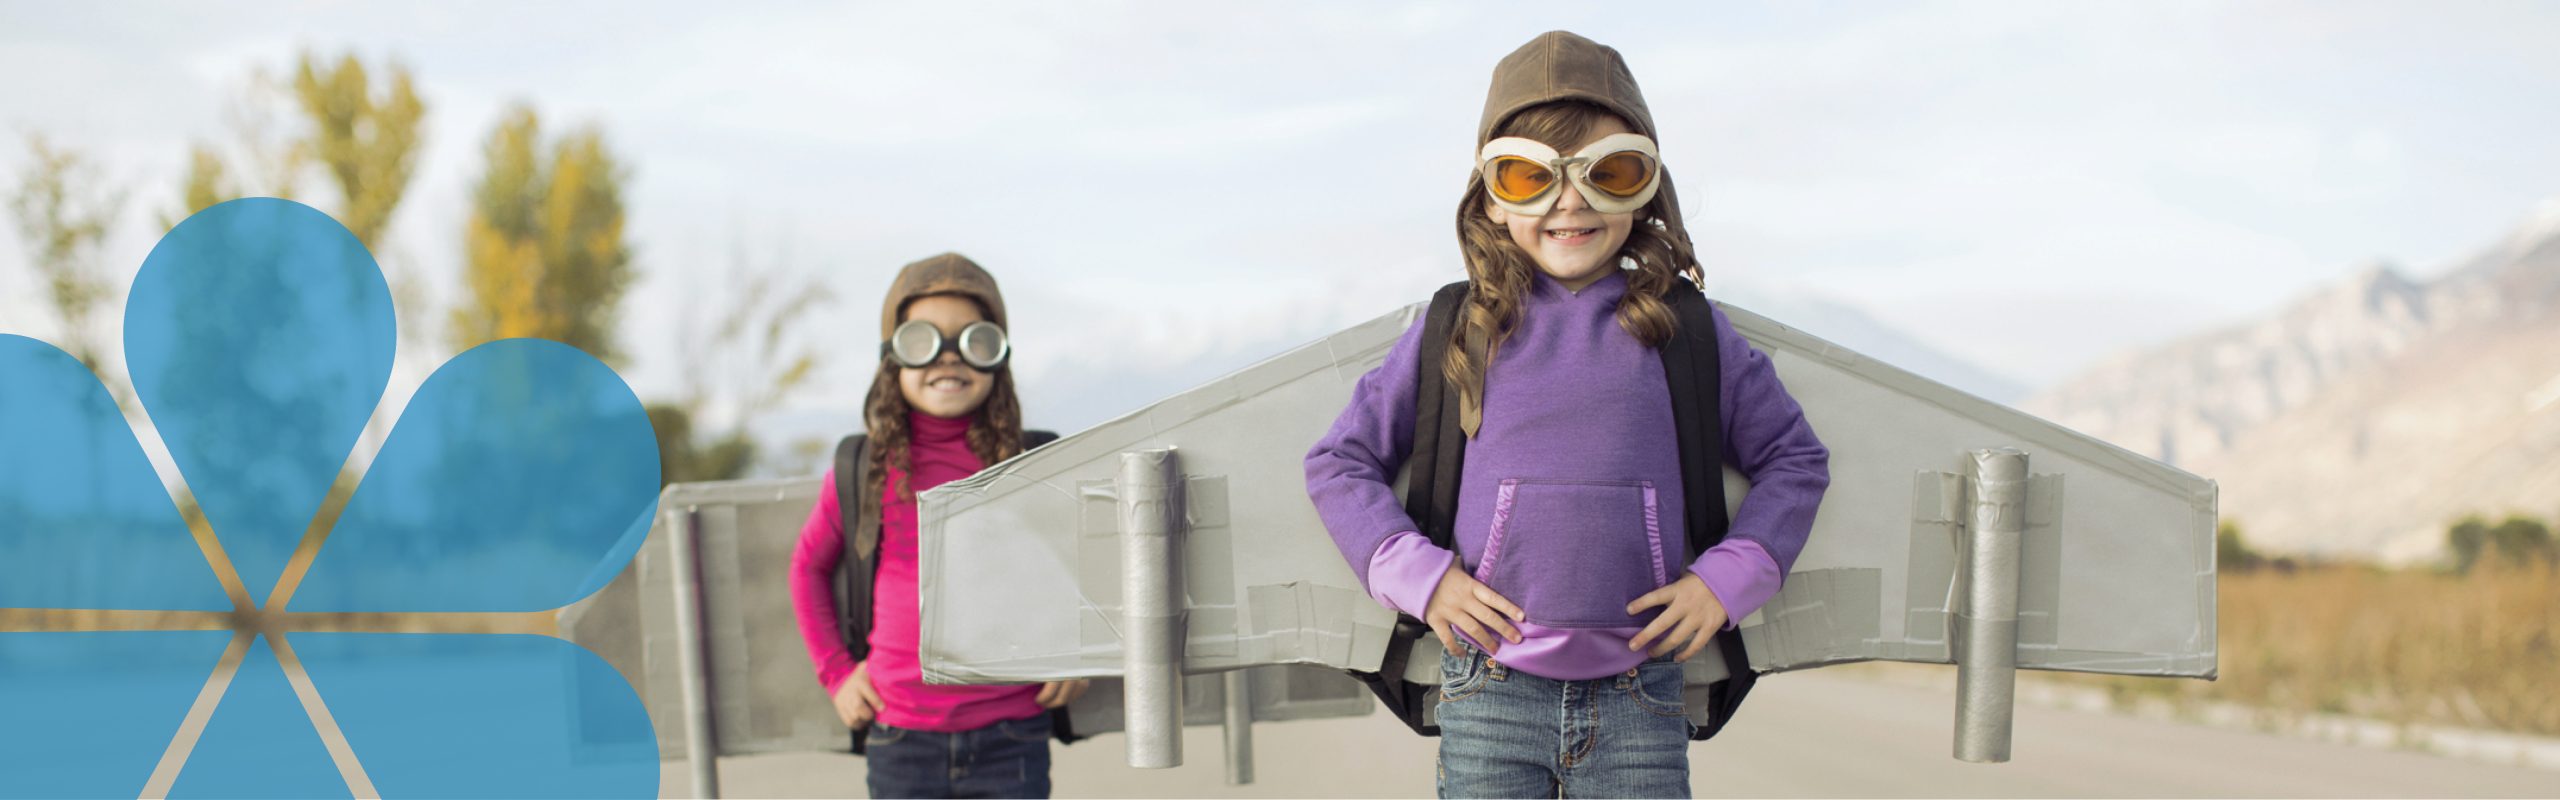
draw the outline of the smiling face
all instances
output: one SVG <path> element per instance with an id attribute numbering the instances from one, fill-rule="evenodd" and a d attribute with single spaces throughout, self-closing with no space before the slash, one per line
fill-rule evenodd
<path id="1" fill-rule="evenodd" d="M 1633 227 L 1634 212 L 1606 214 L 1592 210 L 1573 183 L 1565 181 L 1556 204 L 1546 214 L 1534 217 L 1507 212 L 1494 203 L 1484 206 L 1493 223 L 1506 227 L 1514 244 L 1526 253 L 1540 270 L 1576 292 L 1599 278 L 1618 265 L 1620 250 L 1626 245 Z M 1631 132 L 1624 122 L 1605 113 L 1594 121 L 1579 142 L 1544 142 L 1559 152 L 1572 153 L 1588 143 L 1613 134 Z"/>
<path id="2" fill-rule="evenodd" d="M 909 407 L 932 416 L 949 419 L 962 418 L 976 412 L 989 396 L 994 384 L 994 375 L 977 370 L 963 363 L 955 351 L 940 353 L 932 364 L 922 368 L 901 368 L 891 362 L 888 368 L 897 369 L 900 391 Z M 985 318 L 977 304 L 966 297 L 957 295 L 929 295 L 910 302 L 899 321 L 924 320 L 934 325 L 946 338 L 957 337 L 963 328 Z"/>

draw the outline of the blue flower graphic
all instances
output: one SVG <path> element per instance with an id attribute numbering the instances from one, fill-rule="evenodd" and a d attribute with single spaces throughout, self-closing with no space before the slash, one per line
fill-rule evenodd
<path id="1" fill-rule="evenodd" d="M 537 618 L 598 590 L 632 558 L 655 510 L 659 466 L 655 439 L 639 400 L 611 369 L 577 349 L 541 339 L 507 339 L 472 348 L 440 366 L 410 400 L 342 510 L 323 505 L 389 381 L 396 330 L 389 290 L 374 260 L 342 225 L 306 205 L 265 198 L 228 201 L 191 216 L 159 241 L 136 276 L 125 317 L 125 355 L 135 392 L 211 531 L 190 529 L 105 388 L 78 360 L 40 340 L 0 334 L 0 610 L 0 619 L 49 619 L 64 624 L 1 626 L 0 669 L 0 796 L 653 796 L 660 777 L 654 731 L 630 685 L 598 656 L 562 639 L 532 634 L 376 632 L 384 611 L 452 620 Z"/>

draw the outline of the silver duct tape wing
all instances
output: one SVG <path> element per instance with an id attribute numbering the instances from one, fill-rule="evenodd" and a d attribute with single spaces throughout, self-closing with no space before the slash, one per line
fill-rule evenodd
<path id="1" fill-rule="evenodd" d="M 2031 468 L 2018 590 L 2018 667 L 2132 675 L 2211 677 L 2215 673 L 2214 536 L 2216 491 L 2213 483 L 2086 436 L 1910 374 L 1727 304 L 1735 328 L 1768 356 L 1832 453 L 1832 480 L 1809 544 L 1776 599 L 1740 624 L 1756 670 L 1779 671 L 1866 660 L 1950 663 L 1967 495 L 1968 451 L 2007 446 L 2026 451 Z M 1380 664 L 1394 616 L 1367 597 L 1323 528 L 1304 492 L 1302 457 L 1348 402 L 1352 388 L 1423 311 L 1418 304 L 1346 330 L 923 494 L 923 663 L 928 680 L 966 683 L 1017 682 L 1120 674 L 1120 551 L 1112 480 L 1123 452 L 1170 447 L 1179 452 L 1189 527 L 1180 554 L 1188 606 L 1182 668 L 1192 674 L 1282 664 L 1373 670 Z M 1436 682 L 1436 640 L 1419 643 L 1408 678 Z M 1692 659 L 1693 687 L 1722 676 L 1715 659 Z M 1728 500 L 1738 508 L 1748 484 L 1728 469 Z"/>
<path id="2" fill-rule="evenodd" d="M 708 724 L 720 755 L 846 749 L 850 740 L 819 683 L 798 631 L 788 584 L 791 555 L 801 527 L 822 488 L 817 477 L 780 480 L 733 481 L 672 485 L 662 492 L 658 511 L 629 566 L 603 589 L 559 612 L 559 635 L 594 651 L 617 669 L 641 697 L 666 757 L 683 757 L 688 717 L 682 703 L 680 621 L 673 597 L 680 586 L 695 593 L 710 706 Z M 690 515 L 694 523 L 694 581 L 677 574 L 671 527 Z"/>
<path id="3" fill-rule="evenodd" d="M 2013 409 L 1954 390 L 1730 305 L 1723 306 L 1737 330 L 1772 359 L 1783 381 L 1831 452 L 1831 481 L 1810 539 L 1776 598 L 1740 624 L 1756 670 L 1776 671 L 1871 659 L 1951 664 L 1950 633 L 1961 602 L 1957 570 L 1968 506 L 1968 451 L 2006 446 L 2026 451 L 2030 471 L 2019 557 L 2017 667 L 2110 674 L 2212 678 L 2216 671 L 2215 561 L 2216 487 L 2212 482 Z M 1748 484 L 1728 469 L 1728 500 L 1738 509 Z"/>
<path id="4" fill-rule="evenodd" d="M 847 749 L 848 735 L 818 683 L 797 626 L 788 585 L 789 562 L 801 528 L 820 492 L 830 490 L 812 478 L 679 484 L 668 487 L 631 564 L 603 589 L 559 612 L 559 635 L 600 654 L 640 695 L 666 757 L 681 757 L 687 752 L 678 613 L 672 598 L 683 581 L 676 572 L 671 528 L 690 513 L 695 529 L 695 590 L 707 684 L 712 699 L 707 720 L 713 745 L 721 755 Z M 1265 721 L 1365 715 L 1373 705 L 1359 684 L 1327 668 L 1269 666 L 1248 671 L 1251 719 Z M 1103 680 L 1071 707 L 1073 725 L 1083 735 L 1121 730 L 1123 713 L 1118 681 Z M 1183 701 L 1185 725 L 1221 724 L 1226 686 L 1215 680 L 1189 683 Z M 579 694 L 619 690 L 608 686 L 578 686 Z"/>

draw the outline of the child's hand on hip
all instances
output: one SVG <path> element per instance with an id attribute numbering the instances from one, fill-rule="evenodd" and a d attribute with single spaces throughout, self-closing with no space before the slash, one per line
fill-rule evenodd
<path id="1" fill-rule="evenodd" d="M 1460 643 L 1452 631 L 1452 627 L 1462 630 L 1491 654 L 1495 653 L 1503 642 L 1518 643 L 1521 637 L 1511 622 L 1525 619 L 1523 612 L 1514 604 L 1461 569 L 1454 560 L 1435 588 L 1425 610 L 1423 620 L 1435 631 L 1448 652 L 1459 653 Z"/>
<path id="2" fill-rule="evenodd" d="M 1090 684 L 1088 680 L 1079 679 L 1044 683 L 1034 698 L 1040 707 L 1053 709 L 1065 706 L 1084 694 Z"/>
<path id="3" fill-rule="evenodd" d="M 868 677 L 867 660 L 859 665 L 840 685 L 831 699 L 833 706 L 841 721 L 850 729 L 862 729 L 870 724 L 884 705 Z"/>
<path id="4" fill-rule="evenodd" d="M 1700 651 L 1727 622 L 1727 611 L 1705 583 L 1694 573 L 1686 573 L 1679 580 L 1641 596 L 1626 608 L 1631 617 L 1650 607 L 1663 606 L 1663 612 L 1629 641 L 1629 650 L 1641 650 L 1652 644 L 1651 655 L 1657 657 L 1678 649 L 1677 660 L 1685 661 Z"/>

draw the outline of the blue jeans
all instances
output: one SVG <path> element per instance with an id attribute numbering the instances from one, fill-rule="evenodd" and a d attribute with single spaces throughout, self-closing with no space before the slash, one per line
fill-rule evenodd
<path id="1" fill-rule="evenodd" d="M 944 733 L 899 728 L 874 722 L 866 733 L 868 791 L 872 798 L 1047 798 L 1050 793 L 1051 756 L 1048 743 L 1052 730 L 1051 718 L 1045 713 L 1031 718 L 1003 721 L 974 730 Z"/>
<path id="2" fill-rule="evenodd" d="M 1681 664 L 1666 658 L 1652 659 L 1623 674 L 1578 681 L 1557 681 L 1510 670 L 1470 647 L 1443 656 L 1441 700 L 1437 712 L 1441 734 L 1438 783 L 1440 797 L 1689 797 L 1689 724 L 1681 696 L 1684 679 Z"/>

